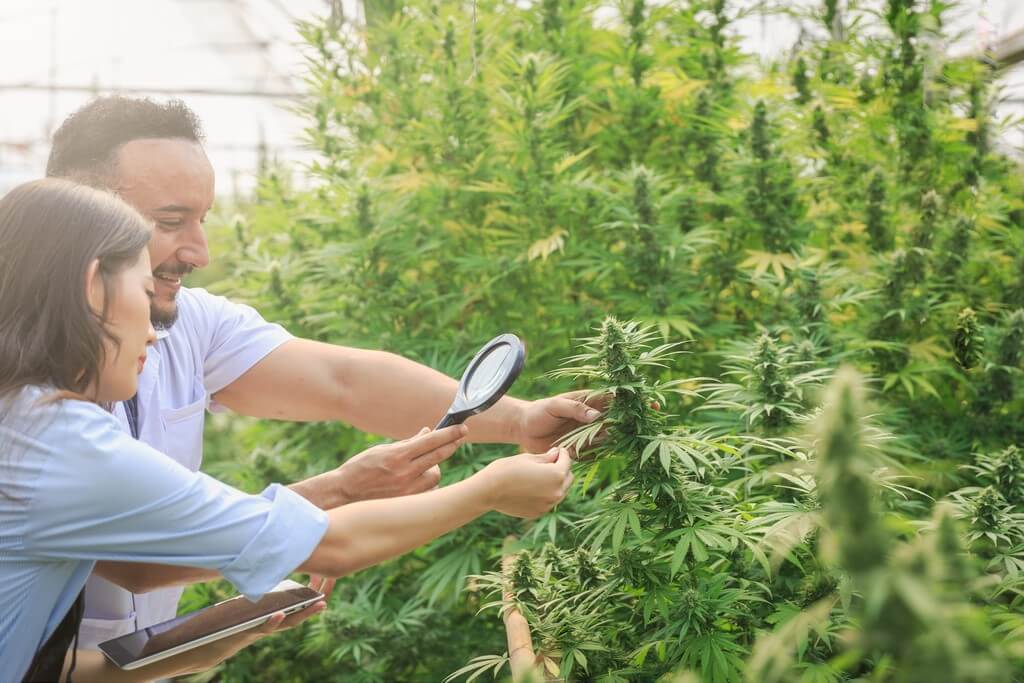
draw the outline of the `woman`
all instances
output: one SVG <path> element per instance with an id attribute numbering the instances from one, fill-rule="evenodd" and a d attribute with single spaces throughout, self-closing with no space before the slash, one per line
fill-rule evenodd
<path id="1" fill-rule="evenodd" d="M 520 517 L 538 516 L 561 500 L 572 481 L 565 450 L 499 459 L 465 481 L 417 496 L 361 502 L 323 512 L 288 489 L 273 485 L 260 496 L 246 495 L 203 474 L 191 472 L 123 432 L 104 406 L 132 397 L 154 333 L 148 321 L 153 282 L 146 248 L 148 225 L 136 212 L 110 195 L 53 178 L 21 185 L 0 201 L 0 605 L 0 660 L 5 681 L 53 675 L 52 652 L 67 649 L 82 587 L 97 559 L 215 568 L 243 594 L 255 599 L 293 571 L 338 577 L 401 554 L 493 510 Z M 108 680 L 125 675 L 99 660 L 77 670 L 78 679 Z M 174 675 L 166 668 L 147 672 L 152 676 Z"/>

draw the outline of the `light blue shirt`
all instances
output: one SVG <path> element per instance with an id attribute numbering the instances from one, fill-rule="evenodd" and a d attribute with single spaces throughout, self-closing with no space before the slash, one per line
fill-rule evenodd
<path id="1" fill-rule="evenodd" d="M 95 404 L 74 400 L 40 403 L 48 392 L 32 387 L 0 404 L 0 664 L 1 681 L 20 681 L 35 654 L 70 609 L 97 560 L 162 563 L 216 569 L 249 599 L 256 599 L 301 565 L 317 546 L 327 529 L 326 514 L 290 490 L 274 484 L 260 496 L 247 495 L 202 473 L 193 472 L 122 431 L 114 417 Z"/>

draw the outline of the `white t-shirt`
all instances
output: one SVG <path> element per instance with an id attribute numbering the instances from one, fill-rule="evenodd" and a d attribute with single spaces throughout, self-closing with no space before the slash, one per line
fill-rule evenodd
<path id="1" fill-rule="evenodd" d="M 179 317 L 170 330 L 159 332 L 156 344 L 149 349 L 145 366 L 139 379 L 138 414 L 141 441 L 162 452 L 192 471 L 197 471 L 201 465 L 205 411 L 210 405 L 210 396 L 231 384 L 272 351 L 293 337 L 281 327 L 267 322 L 251 307 L 235 303 L 197 288 L 182 288 L 177 297 Z M 136 595 L 95 575 L 88 580 L 85 593 L 85 614 L 79 634 L 79 647 L 96 650 L 98 643 L 174 617 L 183 588 L 167 588 Z M 130 431 L 123 404 L 116 404 L 114 414 L 124 429 Z"/>

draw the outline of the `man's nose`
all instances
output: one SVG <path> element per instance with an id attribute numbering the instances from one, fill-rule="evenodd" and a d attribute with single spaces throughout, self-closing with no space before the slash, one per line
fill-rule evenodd
<path id="1" fill-rule="evenodd" d="M 185 236 L 185 243 L 179 247 L 176 255 L 179 261 L 189 264 L 196 268 L 202 268 L 208 265 L 209 261 L 208 243 L 203 224 L 197 221 L 188 232 Z"/>

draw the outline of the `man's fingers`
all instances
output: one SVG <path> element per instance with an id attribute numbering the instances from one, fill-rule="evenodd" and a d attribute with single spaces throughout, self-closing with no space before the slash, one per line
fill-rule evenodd
<path id="1" fill-rule="evenodd" d="M 551 412 L 557 417 L 564 418 L 569 418 L 581 423 L 586 424 L 593 422 L 600 417 L 600 412 L 596 409 L 589 406 L 585 403 L 562 397 L 554 399 Z"/>
<path id="2" fill-rule="evenodd" d="M 561 394 L 560 397 L 583 403 L 590 407 L 602 412 L 608 407 L 612 397 L 611 393 L 607 391 L 578 390 Z"/>
<path id="3" fill-rule="evenodd" d="M 309 587 L 314 590 L 323 594 L 325 598 L 328 598 L 331 594 L 335 586 L 336 579 L 330 577 L 318 575 L 311 575 Z"/>
<path id="4" fill-rule="evenodd" d="M 409 460 L 421 457 L 443 446 L 457 442 L 465 438 L 468 433 L 468 428 L 464 425 L 454 425 L 439 430 L 422 433 L 403 442 L 396 442 L 396 446 L 402 448 Z"/>
<path id="5" fill-rule="evenodd" d="M 409 494 L 413 494 L 420 493 L 431 490 L 437 487 L 441 478 L 441 473 L 439 465 L 435 465 L 428 469 L 415 479 L 410 489 Z"/>
<path id="6" fill-rule="evenodd" d="M 457 441 L 442 446 L 432 451 L 422 454 L 413 461 L 413 466 L 425 471 L 443 462 L 452 456 L 461 443 Z"/>

